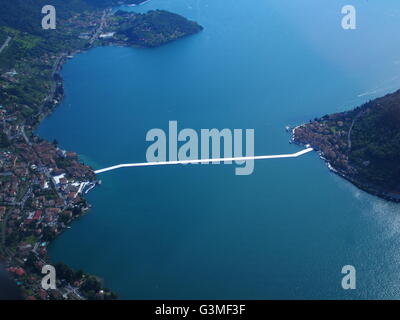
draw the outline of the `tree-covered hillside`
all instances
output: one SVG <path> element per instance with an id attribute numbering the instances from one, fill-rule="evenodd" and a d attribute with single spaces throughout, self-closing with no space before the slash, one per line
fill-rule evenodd
<path id="1" fill-rule="evenodd" d="M 43 6 L 47 4 L 48 0 L 0 0 L 0 47 L 6 45 L 0 54 L 0 104 L 21 121 L 28 118 L 31 124 L 36 123 L 40 116 L 49 110 L 54 101 L 49 100 L 49 92 L 54 91 L 54 69 L 59 62 L 60 54 L 65 57 L 78 50 L 84 50 L 96 45 L 113 44 L 131 45 L 145 47 L 155 47 L 197 32 L 203 28 L 195 22 L 190 21 L 179 15 L 164 11 L 151 11 L 145 14 L 122 12 L 113 15 L 110 10 L 103 10 L 119 3 L 130 2 L 133 0 L 54 0 L 50 3 L 56 8 L 57 26 L 55 30 L 42 30 L 41 21 L 44 16 L 41 11 Z M 100 34 L 107 31 L 115 31 L 115 37 L 105 39 L 101 38 Z M 62 97 L 61 91 L 56 95 Z"/>
<path id="2" fill-rule="evenodd" d="M 117 37 L 126 39 L 127 43 L 131 45 L 145 47 L 155 47 L 178 39 L 185 36 L 195 34 L 203 29 L 200 25 L 177 14 L 162 10 L 154 10 L 144 14 L 135 14 L 119 11 L 115 15 L 117 18 Z"/>
<path id="3" fill-rule="evenodd" d="M 43 6 L 49 3 L 45 0 L 0 0 L 0 40 L 0 48 L 5 42 L 10 37 L 9 43 L 0 54 L 0 103 L 9 113 L 17 112 L 17 117 L 21 119 L 29 117 L 37 113 L 51 87 L 53 65 L 57 60 L 56 56 L 63 52 L 67 53 L 82 46 L 85 41 L 79 38 L 80 31 L 74 24 L 70 17 L 76 16 L 83 21 L 88 20 L 95 20 L 95 11 L 101 16 L 101 10 L 90 10 L 92 0 L 55 0 L 50 3 L 56 7 L 57 17 L 57 30 L 42 30 L 41 21 L 44 16 L 41 12 Z M 96 26 L 86 26 L 82 23 L 81 30 L 94 30 Z"/>
<path id="4" fill-rule="evenodd" d="M 31 33 L 41 33 L 42 31 L 40 22 L 43 16 L 41 12 L 42 7 L 46 5 L 52 5 L 56 8 L 58 17 L 64 19 L 77 12 L 81 12 L 87 10 L 100 9 L 109 6 L 117 5 L 119 3 L 126 3 L 131 1 L 125 0 L 54 0 L 50 1 L 46 0 L 0 0 L 0 26 L 6 26 L 23 31 Z"/>
<path id="5" fill-rule="evenodd" d="M 0 26 L 5 26 L 22 31 L 32 33 L 42 33 L 41 22 L 43 16 L 41 12 L 42 7 L 50 3 L 46 0 L 0 0 Z M 80 11 L 89 9 L 88 3 L 84 0 L 52 0 L 51 5 L 55 6 L 57 10 L 57 15 L 61 18 L 66 18 L 75 11 Z"/>
<path id="6" fill-rule="evenodd" d="M 374 183 L 388 188 L 395 189 L 400 187 L 400 90 L 394 93 L 370 102 L 362 108 L 363 115 L 355 122 L 351 135 L 352 147 L 349 157 L 350 163 L 358 168 L 359 175 Z"/>
<path id="7" fill-rule="evenodd" d="M 400 90 L 369 102 L 350 111 L 325 116 L 295 129 L 294 134 L 294 141 L 300 144 L 311 144 L 316 150 L 320 151 L 326 160 L 330 163 L 334 170 L 363 189 L 391 200 L 400 201 Z"/>

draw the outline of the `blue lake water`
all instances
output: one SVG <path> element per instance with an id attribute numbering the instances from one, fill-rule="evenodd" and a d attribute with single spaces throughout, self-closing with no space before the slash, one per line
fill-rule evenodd
<path id="1" fill-rule="evenodd" d="M 330 172 L 314 152 L 299 158 L 255 162 L 255 172 L 249 176 L 235 176 L 233 165 L 220 165 L 135 168 L 109 172 L 101 176 L 103 183 L 86 197 L 93 207 L 90 213 L 75 223 L 50 246 L 50 254 L 55 262 L 62 261 L 104 278 L 107 285 L 125 299 L 234 299 L 275 299 L 400 298 L 400 207 L 366 194 Z M 156 49 L 138 49 L 115 47 L 100 47 L 79 55 L 66 63 L 63 72 L 67 97 L 54 113 L 43 122 L 37 133 L 44 138 L 57 139 L 63 148 L 77 151 L 85 162 L 97 169 L 120 163 L 145 161 L 147 131 L 153 128 L 168 129 L 168 120 L 177 120 L 179 128 L 230 128 L 255 128 L 255 154 L 295 153 L 301 148 L 289 144 L 285 126 L 301 124 L 315 117 L 348 109 L 400 87 L 400 42 L 396 41 L 400 27 L 400 4 L 396 0 L 376 1 L 353 1 L 358 11 L 358 30 L 346 31 L 341 28 L 341 8 L 350 1 L 278 0 L 230 1 L 225 0 L 154 0 L 131 10 L 144 12 L 151 9 L 167 9 L 199 22 L 205 29 L 199 34 Z M 346 291 L 341 288 L 342 265 L 355 265 L 357 272 L 357 289 Z"/>

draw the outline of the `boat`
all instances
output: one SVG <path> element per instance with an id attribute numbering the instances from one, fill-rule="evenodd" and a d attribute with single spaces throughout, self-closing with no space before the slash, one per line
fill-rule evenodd
<path id="1" fill-rule="evenodd" d="M 129 4 L 126 6 L 130 7 L 134 7 L 145 4 L 146 3 L 150 1 L 151 0 L 147 0 L 140 3 L 136 4 Z"/>

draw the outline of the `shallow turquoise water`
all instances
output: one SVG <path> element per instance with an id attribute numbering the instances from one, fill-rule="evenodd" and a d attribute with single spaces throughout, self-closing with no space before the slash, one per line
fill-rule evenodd
<path id="1" fill-rule="evenodd" d="M 400 207 L 368 195 L 329 172 L 314 152 L 298 159 L 258 161 L 251 176 L 234 176 L 234 165 L 136 168 L 110 172 L 100 176 L 104 183 L 87 196 L 94 210 L 57 239 L 50 248 L 51 257 L 100 276 L 123 298 L 145 299 L 218 298 L 228 299 L 399 298 L 400 272 L 399 255 Z M 97 48 L 71 59 L 63 69 L 67 99 L 40 127 L 39 134 L 48 139 L 57 139 L 64 148 L 77 151 L 85 161 L 97 169 L 124 162 L 144 162 L 147 145 L 145 138 L 147 131 L 153 128 L 168 128 L 168 120 L 177 120 L 180 128 L 255 128 L 255 154 L 296 153 L 300 148 L 289 144 L 285 126 L 299 124 L 318 116 L 347 109 L 400 87 L 400 43 L 395 41 L 400 25 L 400 5 L 394 1 L 358 1 L 358 30 L 346 32 L 340 28 L 341 9 L 348 1 L 286 0 L 229 1 L 225 0 L 153 0 L 135 10 L 145 11 L 156 8 L 168 9 L 195 20 L 206 28 L 202 33 L 156 49 L 137 49 L 113 47 Z M 349 263 L 357 268 L 357 289 L 349 292 L 341 289 L 341 267 Z"/>

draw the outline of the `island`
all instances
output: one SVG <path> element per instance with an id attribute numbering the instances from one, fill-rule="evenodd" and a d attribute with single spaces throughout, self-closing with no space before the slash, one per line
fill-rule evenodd
<path id="1" fill-rule="evenodd" d="M 391 201 L 400 202 L 400 90 L 368 102 L 350 111 L 327 115 L 294 128 L 292 140 L 296 143 L 302 145 L 311 145 L 315 150 L 319 151 L 321 156 L 327 163 L 329 168 L 361 189 L 377 196 Z"/>
<path id="2" fill-rule="evenodd" d="M 115 12 L 112 7 L 123 4 L 141 4 L 141 0 L 53 0 L 51 4 L 57 8 L 57 27 L 54 31 L 41 29 L 42 7 L 47 4 L 47 0 L 14 0 L 3 2 L 0 14 L 0 263 L 14 279 L 25 299 L 36 300 L 59 299 L 116 299 L 117 295 L 105 287 L 102 279 L 79 270 L 74 270 L 62 263 L 53 263 L 47 254 L 48 245 L 61 233 L 67 230 L 73 221 L 88 213 L 91 205 L 86 202 L 84 195 L 99 183 L 93 170 L 82 162 L 75 152 L 63 150 L 56 141 L 46 141 L 35 135 L 35 130 L 43 119 L 51 113 L 64 97 L 63 79 L 61 75 L 62 65 L 76 54 L 100 45 L 114 45 L 154 47 L 173 41 L 201 30 L 199 25 L 173 13 L 158 10 L 143 14 Z M 57 289 L 44 290 L 41 286 L 42 268 L 45 264 L 54 264 L 57 274 Z"/>

